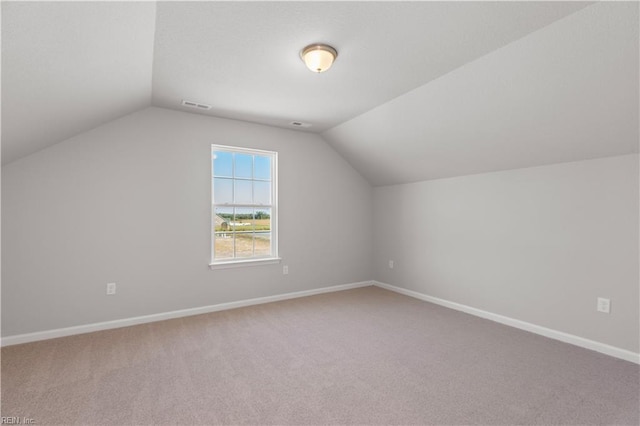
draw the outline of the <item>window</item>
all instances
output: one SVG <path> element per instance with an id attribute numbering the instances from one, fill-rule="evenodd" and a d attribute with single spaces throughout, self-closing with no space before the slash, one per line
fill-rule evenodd
<path id="1" fill-rule="evenodd" d="M 212 145 L 212 257 L 211 268 L 250 264 L 278 262 L 277 243 L 277 152 L 265 151 L 216 145 Z"/>

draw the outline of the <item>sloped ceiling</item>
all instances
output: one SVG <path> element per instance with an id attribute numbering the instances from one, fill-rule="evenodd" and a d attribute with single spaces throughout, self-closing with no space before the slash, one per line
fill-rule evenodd
<path id="1" fill-rule="evenodd" d="M 2 1 L 2 164 L 7 163 L 114 119 L 150 105 L 151 91 L 155 4 L 148 2 L 6 2 Z"/>
<path id="2" fill-rule="evenodd" d="M 151 105 L 183 110 L 182 98 L 212 105 L 206 114 L 285 127 L 293 120 L 312 123 L 308 131 L 319 132 L 371 182 L 379 185 L 632 152 L 638 148 L 629 142 L 637 133 L 638 56 L 637 4 L 562 2 L 302 2 L 2 2 L 2 159 L 5 164 L 129 112 Z M 317 75 L 307 71 L 297 55 L 300 49 L 311 42 L 326 42 L 338 48 L 339 57 L 331 71 Z M 631 130 L 635 110 L 635 135 Z"/>
<path id="3" fill-rule="evenodd" d="M 309 131 L 319 132 L 328 129 L 390 100 L 585 6 L 577 3 L 417 2 L 189 2 L 158 2 L 154 56 L 153 105 L 179 109 L 181 99 L 190 99 L 214 106 L 207 114 L 285 127 L 295 120 L 313 124 Z M 313 42 L 325 42 L 335 47 L 340 55 L 329 73 L 313 74 L 306 69 L 299 57 L 299 50 Z"/>
<path id="4" fill-rule="evenodd" d="M 385 185 L 610 156 L 638 152 L 639 132 L 639 62 L 638 3 L 607 3 L 593 5 L 526 37 L 459 68 L 446 75 L 327 131 L 323 135 L 352 165 L 374 185 Z"/>

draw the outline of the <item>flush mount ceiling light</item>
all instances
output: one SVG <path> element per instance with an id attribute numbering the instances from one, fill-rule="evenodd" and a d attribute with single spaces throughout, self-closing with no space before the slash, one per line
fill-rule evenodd
<path id="1" fill-rule="evenodd" d="M 302 59 L 310 70 L 317 73 L 323 72 L 329 69 L 332 65 L 337 56 L 337 52 L 333 47 L 323 44 L 319 44 L 315 43 L 306 47 L 299 53 Z"/>

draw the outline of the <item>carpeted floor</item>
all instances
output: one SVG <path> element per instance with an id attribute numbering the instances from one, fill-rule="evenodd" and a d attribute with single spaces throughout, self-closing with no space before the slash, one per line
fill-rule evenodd
<path id="1" fill-rule="evenodd" d="M 51 424 L 299 424 L 639 424 L 639 366 L 637 365 L 373 287 L 352 290 L 155 323 L 2 348 L 2 415 L 32 418 L 38 425 Z"/>

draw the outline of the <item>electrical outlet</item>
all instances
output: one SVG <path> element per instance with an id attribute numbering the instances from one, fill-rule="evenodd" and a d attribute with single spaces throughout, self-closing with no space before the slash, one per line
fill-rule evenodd
<path id="1" fill-rule="evenodd" d="M 106 294 L 108 295 L 112 295 L 116 294 L 116 283 L 107 283 Z"/>
<path id="2" fill-rule="evenodd" d="M 610 299 L 604 298 L 599 298 L 601 297 L 597 298 L 597 311 L 600 312 L 606 313 L 610 313 Z"/>
<path id="3" fill-rule="evenodd" d="M 289 272 L 289 270 L 288 265 L 284 265 L 283 268 L 283 275 L 287 275 Z"/>
<path id="4" fill-rule="evenodd" d="M 393 269 L 394 267 L 394 262 L 393 260 L 389 260 L 388 265 L 390 269 Z"/>

